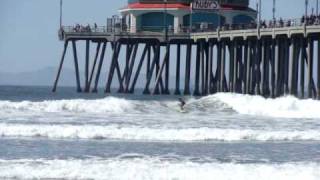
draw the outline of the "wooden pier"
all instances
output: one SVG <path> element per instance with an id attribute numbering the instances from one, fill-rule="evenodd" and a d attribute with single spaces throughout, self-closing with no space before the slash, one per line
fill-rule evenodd
<path id="1" fill-rule="evenodd" d="M 101 28 L 88 32 L 76 32 L 71 28 L 65 27 L 59 31 L 59 38 L 64 41 L 64 48 L 53 90 L 55 92 L 68 48 L 73 54 L 76 82 L 78 92 L 97 92 L 100 78 L 105 78 L 105 92 L 110 94 L 112 85 L 117 81 L 119 93 L 134 93 L 139 78 L 144 78 L 144 94 L 164 94 L 205 95 L 220 92 L 230 92 L 260 95 L 273 98 L 285 95 L 291 95 L 302 98 L 315 98 L 320 99 L 320 26 L 316 25 L 308 26 L 303 25 L 293 27 L 271 28 L 239 30 L 227 30 L 221 31 L 189 33 L 185 32 L 177 33 L 146 32 L 134 33 L 119 31 L 108 32 L 107 28 Z M 77 44 L 82 41 L 86 43 L 86 55 L 84 61 L 85 81 L 82 85 L 80 81 L 79 62 L 77 48 Z M 96 46 L 95 54 L 91 58 L 89 50 L 92 45 Z M 175 73 L 170 75 L 170 66 L 175 67 Z M 108 77 L 100 77 L 102 71 L 107 72 Z M 169 81 L 175 81 L 175 87 L 169 87 Z M 102 69 L 104 63 L 108 63 L 107 69 Z M 108 48 L 112 50 L 112 54 L 106 54 Z M 125 58 L 120 58 L 122 52 Z"/>

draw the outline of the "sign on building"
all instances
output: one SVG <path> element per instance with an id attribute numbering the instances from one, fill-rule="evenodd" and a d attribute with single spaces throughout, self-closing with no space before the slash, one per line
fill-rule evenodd
<path id="1" fill-rule="evenodd" d="M 216 10 L 220 8 L 219 3 L 215 0 L 194 0 L 194 2 L 192 4 L 192 9 L 195 10 Z"/>

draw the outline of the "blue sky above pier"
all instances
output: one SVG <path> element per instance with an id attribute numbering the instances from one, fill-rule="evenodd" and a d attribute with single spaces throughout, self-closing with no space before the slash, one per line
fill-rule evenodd
<path id="1" fill-rule="evenodd" d="M 36 70 L 50 66 L 55 68 L 58 64 L 63 46 L 57 36 L 57 31 L 59 24 L 59 0 L 0 0 L 0 34 L 1 38 L 0 43 L 0 72 L 23 72 Z M 116 14 L 118 9 L 126 5 L 127 0 L 64 0 L 64 25 L 73 25 L 77 23 L 86 25 L 96 23 L 102 26 L 106 24 L 106 18 Z M 292 18 L 299 18 L 304 12 L 304 0 L 277 0 L 277 10 L 276 17 L 285 19 Z M 262 0 L 263 5 L 262 10 L 263 19 L 272 19 L 272 0 Z M 311 13 L 313 7 L 315 11 L 316 0 L 310 0 L 309 11 Z M 251 0 L 250 5 L 252 8 L 256 8 L 256 0 Z M 67 66 L 72 67 L 70 62 Z"/>

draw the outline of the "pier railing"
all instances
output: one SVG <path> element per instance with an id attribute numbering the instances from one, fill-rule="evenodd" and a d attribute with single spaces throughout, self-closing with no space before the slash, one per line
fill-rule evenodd
<path id="1" fill-rule="evenodd" d="M 240 24 L 225 24 L 221 26 L 214 26 L 211 24 L 205 23 L 201 23 L 195 24 L 191 26 L 179 26 L 178 30 L 174 30 L 174 27 L 170 26 L 165 27 L 163 26 L 144 26 L 139 28 L 133 27 L 137 29 L 135 33 L 130 33 L 130 27 L 125 24 L 119 25 L 120 24 L 109 26 L 89 26 L 91 25 L 84 26 L 80 25 L 68 26 L 63 26 L 62 29 L 63 33 L 76 33 L 80 35 L 83 34 L 97 34 L 101 33 L 116 34 L 137 34 L 145 32 L 152 32 L 158 34 L 164 33 L 171 34 L 183 34 L 203 32 L 229 31 L 236 30 L 247 30 L 258 29 L 258 25 L 253 22 L 252 23 Z M 284 28 L 289 27 L 300 27 L 305 25 L 307 26 L 320 25 L 320 18 L 316 18 L 313 22 L 304 21 L 301 17 L 296 19 L 292 19 L 282 20 L 282 19 L 275 21 L 274 20 L 268 21 L 262 21 L 260 25 L 260 29 Z"/>

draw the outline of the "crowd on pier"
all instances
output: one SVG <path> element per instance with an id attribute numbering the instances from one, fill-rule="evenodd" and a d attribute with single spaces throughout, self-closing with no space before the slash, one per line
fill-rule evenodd
<path id="1" fill-rule="evenodd" d="M 307 16 L 303 16 L 299 19 L 293 19 L 285 20 L 281 18 L 277 19 L 269 20 L 271 21 L 262 20 L 259 25 L 261 29 L 270 28 L 274 28 L 293 27 L 305 25 L 311 26 L 312 25 L 320 25 L 320 15 L 315 15 L 314 14 Z M 258 28 L 258 24 L 256 21 L 252 21 L 252 22 L 244 24 L 226 24 L 219 26 L 213 26 L 212 24 L 204 23 L 193 24 L 190 30 L 190 26 L 184 27 L 180 25 L 180 31 L 185 32 L 203 32 L 221 30 L 221 31 L 232 30 L 256 29 Z M 109 27 L 106 29 L 104 26 L 103 29 L 98 27 L 96 23 L 94 23 L 91 27 L 89 24 L 85 25 L 76 24 L 75 26 L 71 27 L 73 32 L 82 33 L 98 32 L 102 31 L 106 31 Z M 127 26 L 123 25 L 120 31 L 128 31 Z M 170 27 L 167 27 L 168 32 L 174 31 L 172 26 L 168 26 Z M 116 29 L 114 28 L 110 27 L 112 29 Z"/>
<path id="2" fill-rule="evenodd" d="M 76 32 L 96 32 L 98 31 L 98 27 L 96 23 L 95 22 L 93 26 L 90 26 L 88 23 L 86 26 L 78 24 L 77 24 L 73 27 L 73 31 Z"/>
<path id="3" fill-rule="evenodd" d="M 306 25 L 320 25 L 320 15 L 313 15 L 313 14 L 309 16 L 304 16 L 301 18 L 301 22 L 302 24 L 306 23 Z"/>
<path id="4" fill-rule="evenodd" d="M 275 28 L 290 27 L 301 26 L 305 24 L 308 26 L 315 25 L 320 25 L 320 15 L 311 15 L 309 16 L 302 16 L 302 18 L 300 19 L 293 19 L 285 20 L 281 18 L 279 19 L 269 20 L 271 21 L 262 20 L 260 24 L 260 28 Z M 231 24 L 233 25 L 226 24 L 221 26 L 220 29 L 221 30 L 231 30 L 250 29 L 255 29 L 258 27 L 256 21 L 252 21 L 252 22 L 245 24 Z"/>

